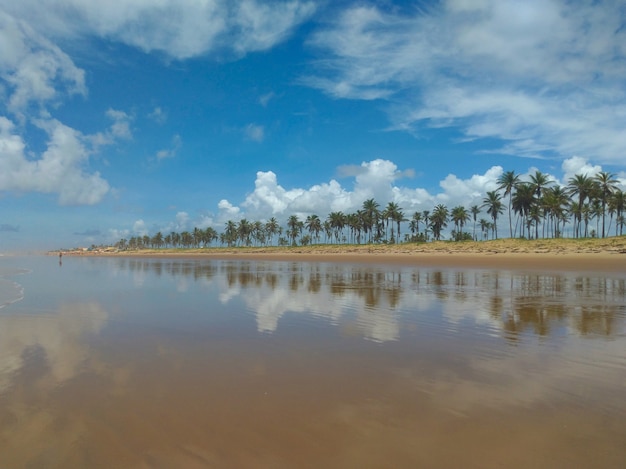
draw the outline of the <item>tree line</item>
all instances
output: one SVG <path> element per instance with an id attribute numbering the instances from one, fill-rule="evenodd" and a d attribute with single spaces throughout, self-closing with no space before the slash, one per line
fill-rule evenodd
<path id="1" fill-rule="evenodd" d="M 296 215 L 289 216 L 284 227 L 273 217 L 266 221 L 228 220 L 221 234 L 211 227 L 167 234 L 158 232 L 152 236 L 144 235 L 119 240 L 114 246 L 120 249 L 164 248 L 192 248 L 207 247 L 217 243 L 223 246 L 289 246 L 325 243 L 342 244 L 421 242 L 442 239 L 444 230 L 452 224 L 449 238 L 456 241 L 497 239 L 500 216 L 507 212 L 509 236 L 530 239 L 562 237 L 569 224 L 573 237 L 606 237 L 614 221 L 615 236 L 623 234 L 624 220 L 625 193 L 617 187 L 619 183 L 614 174 L 602 171 L 594 176 L 578 174 L 571 178 L 565 186 L 561 186 L 538 170 L 525 181 L 512 170 L 502 174 L 497 181 L 497 189 L 487 192 L 480 205 L 473 205 L 468 208 L 461 205 L 449 209 L 445 204 L 438 204 L 432 210 L 416 211 L 408 219 L 402 209 L 396 202 L 390 202 L 383 208 L 372 198 L 364 201 L 360 209 L 352 213 L 330 212 L 324 220 L 313 213 L 302 220 Z M 408 222 L 408 232 L 402 235 L 401 226 Z"/>

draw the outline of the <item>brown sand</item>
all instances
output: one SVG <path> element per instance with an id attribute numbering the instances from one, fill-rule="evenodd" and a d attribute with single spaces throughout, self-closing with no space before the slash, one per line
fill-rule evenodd
<path id="1" fill-rule="evenodd" d="M 576 240 L 570 239 L 552 239 L 531 241 L 517 240 L 499 240 L 479 242 L 437 242 L 417 244 L 377 245 L 319 245 L 303 247 L 255 247 L 145 250 L 117 252 L 94 252 L 86 255 L 230 259 L 247 259 L 289 261 L 369 263 L 383 263 L 433 267 L 488 268 L 513 270 L 626 272 L 626 236 L 612 238 Z M 71 251 L 70 255 L 80 254 Z"/>

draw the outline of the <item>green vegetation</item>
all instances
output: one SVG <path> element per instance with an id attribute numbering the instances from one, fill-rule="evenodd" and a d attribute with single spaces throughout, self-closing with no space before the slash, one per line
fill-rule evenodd
<path id="1" fill-rule="evenodd" d="M 569 224 L 573 238 L 606 237 L 614 225 L 615 236 L 623 234 L 626 195 L 617 186 L 618 182 L 614 174 L 602 172 L 594 176 L 574 175 L 565 187 L 556 185 L 547 175 L 537 171 L 526 181 L 521 181 L 519 175 L 509 170 L 498 179 L 498 189 L 487 192 L 482 204 L 470 207 L 458 206 L 449 209 L 443 204 L 439 204 L 431 211 L 415 212 L 408 220 L 398 203 L 389 202 L 384 209 L 373 199 L 364 200 L 361 209 L 354 213 L 332 212 L 323 220 L 313 213 L 301 221 L 297 215 L 288 216 L 284 229 L 274 217 L 267 221 L 230 220 L 226 222 L 223 233 L 219 233 L 212 227 L 164 235 L 160 232 L 153 235 L 119 240 L 114 246 L 120 250 L 207 247 L 217 242 L 222 246 L 303 246 L 315 244 L 392 244 L 400 242 L 425 242 L 442 239 L 443 233 L 451 222 L 454 226 L 450 234 L 450 240 L 457 241 L 497 239 L 500 216 L 507 211 L 510 237 L 527 239 L 562 238 Z M 406 221 L 410 232 L 401 237 L 401 227 Z M 472 221 L 472 233 L 464 231 L 465 226 Z M 486 217 L 478 217 L 484 211 Z M 478 225 L 480 236 L 475 232 Z"/>

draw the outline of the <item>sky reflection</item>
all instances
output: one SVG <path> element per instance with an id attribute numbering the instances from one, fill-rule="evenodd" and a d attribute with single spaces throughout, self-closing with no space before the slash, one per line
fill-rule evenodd
<path id="1" fill-rule="evenodd" d="M 626 409 L 623 399 L 626 341 L 625 278 L 617 276 L 425 269 L 392 266 L 309 263 L 91 258 L 65 260 L 60 268 L 54 259 L 26 260 L 31 274 L 9 277 L 23 285 L 25 298 L 0 310 L 0 460 L 12 467 L 138 467 L 156 465 L 175 467 L 258 467 L 260 458 L 270 467 L 303 467 L 301 461 L 315 461 L 310 467 L 360 467 L 382 455 L 392 467 L 458 467 L 464 455 L 480 450 L 485 467 L 503 467 L 494 446 L 515 456 L 506 467 L 532 467 L 529 455 L 566 454 L 585 465 L 604 460 L 606 467 L 626 456 L 622 445 L 626 427 Z M 571 460 L 558 458 L 554 467 L 571 467 Z M 519 451 L 534 444 L 532 453 Z M 414 442 L 431 442 L 424 448 Z"/>

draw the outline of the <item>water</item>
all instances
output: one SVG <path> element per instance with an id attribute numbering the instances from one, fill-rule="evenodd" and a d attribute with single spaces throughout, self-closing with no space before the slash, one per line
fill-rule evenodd
<path id="1" fill-rule="evenodd" d="M 64 258 L 0 258 L 0 418 L 0 468 L 37 467 L 102 467 L 405 468 L 626 467 L 626 274 L 541 273 L 351 264 L 116 258 Z"/>

